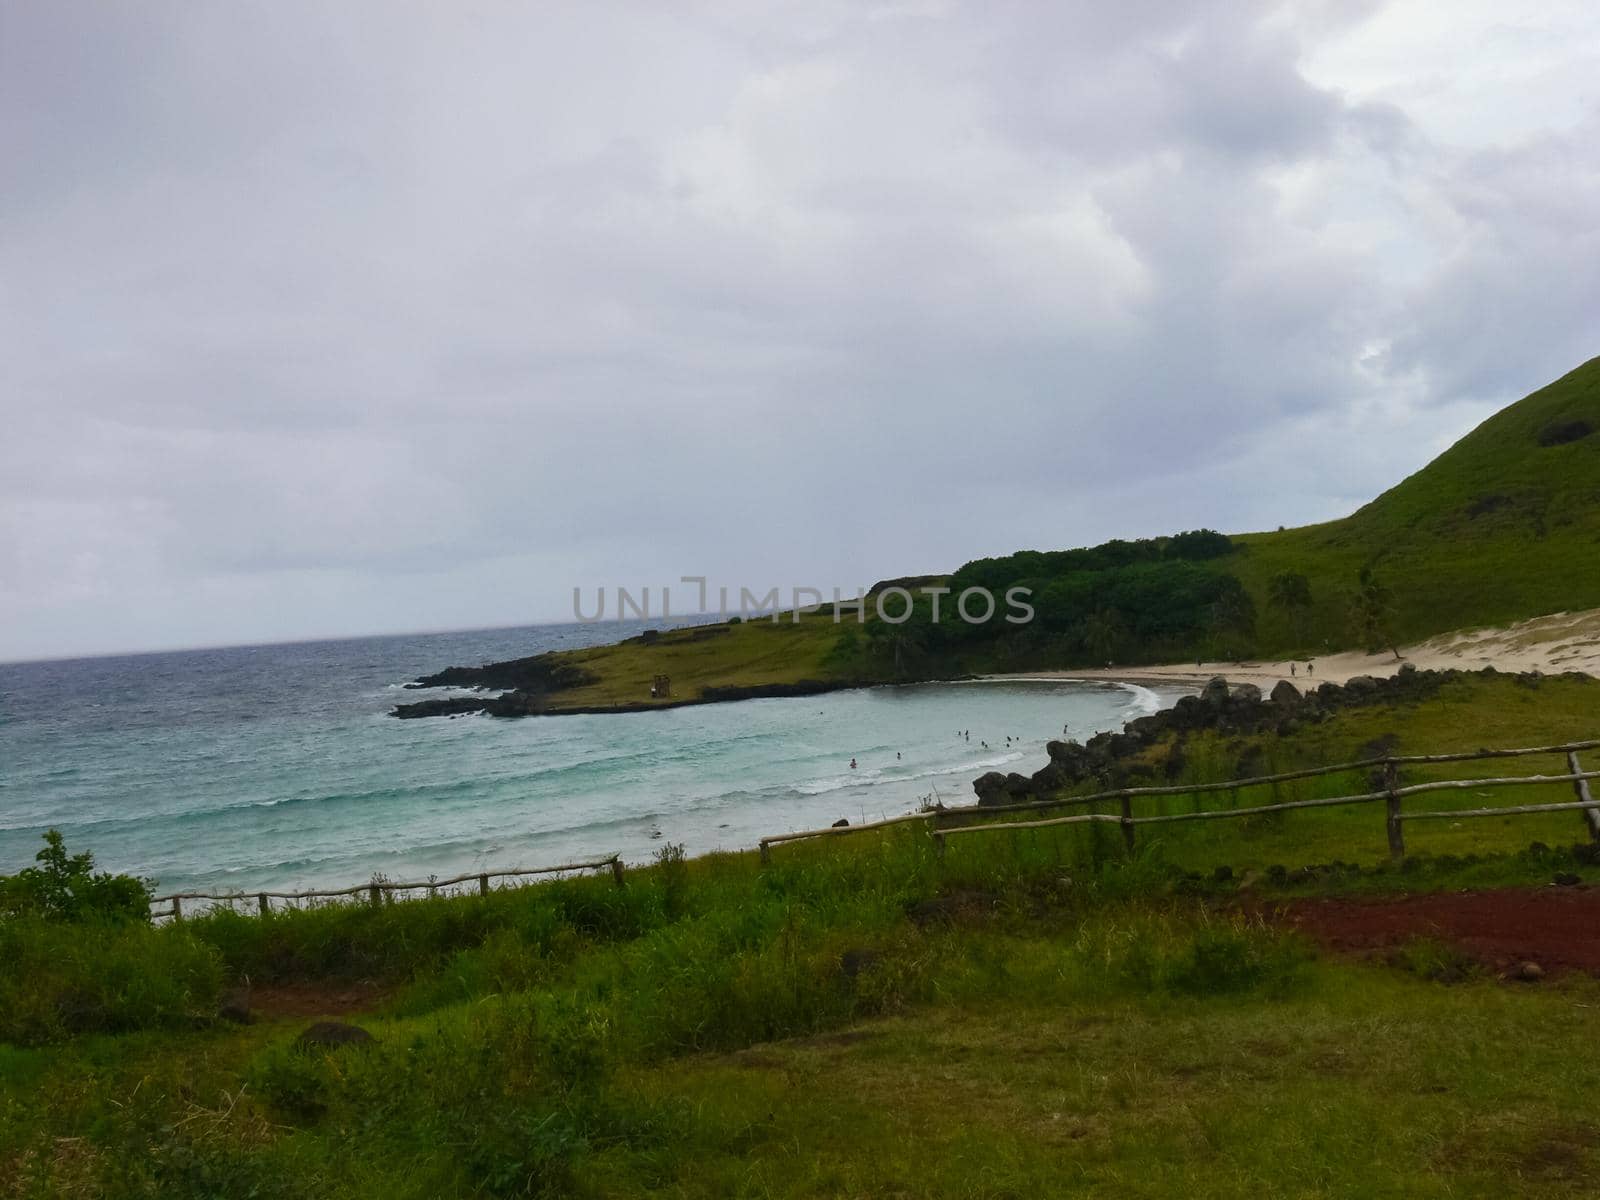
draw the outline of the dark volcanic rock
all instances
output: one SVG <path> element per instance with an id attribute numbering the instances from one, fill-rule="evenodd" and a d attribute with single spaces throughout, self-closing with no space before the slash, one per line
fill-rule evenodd
<path id="1" fill-rule="evenodd" d="M 532 657 L 487 664 L 476 667 L 451 667 L 432 675 L 424 676 L 407 686 L 415 688 L 446 687 L 467 687 L 544 692 L 567 690 L 595 682 L 597 677 L 580 667 L 559 658 L 555 652 L 546 652 Z"/>
<path id="2" fill-rule="evenodd" d="M 651 700 L 605 705 L 583 705 L 561 704 L 554 708 L 544 690 L 517 690 L 486 697 L 456 697 L 397 705 L 389 714 L 402 719 L 481 712 L 498 717 L 516 717 L 544 715 L 611 714 L 651 711 L 694 705 L 756 698 L 809 696 L 839 690 L 871 686 L 871 681 L 853 680 L 802 680 L 797 682 L 742 686 L 709 686 L 697 697 L 665 702 Z"/>
<path id="3" fill-rule="evenodd" d="M 1231 686 L 1221 675 L 1209 680 L 1200 696 L 1181 697 L 1172 708 L 1130 721 L 1120 733 L 1098 733 L 1085 744 L 1058 739 L 1047 743 L 1048 764 L 1023 784 L 1021 776 L 990 772 L 973 782 L 981 805 L 997 805 L 1050 794 L 1092 779 L 1108 787 L 1165 773 L 1169 779 L 1181 773 L 1185 759 L 1181 741 L 1188 733 L 1210 730 L 1241 737 L 1267 732 L 1288 733 L 1303 724 L 1322 721 L 1338 709 L 1427 698 L 1446 682 L 1463 676 L 1461 671 L 1420 671 L 1408 665 L 1391 678 L 1360 677 L 1345 687 L 1326 681 L 1304 696 L 1288 681 L 1280 681 L 1267 701 L 1254 685 Z M 1153 765 L 1131 761 L 1139 753 L 1170 734 L 1174 739 L 1164 761 Z M 1238 765 L 1240 777 L 1257 772 L 1259 747 L 1243 747 Z M 1377 758 L 1393 750 L 1389 745 L 1368 755 Z"/>
<path id="4" fill-rule="evenodd" d="M 1006 803 L 1009 799 L 1006 787 L 1006 776 L 998 772 L 989 771 L 974 780 L 973 785 L 980 806 L 990 806 Z"/>
<path id="5" fill-rule="evenodd" d="M 446 698 L 396 705 L 390 715 L 404 719 L 440 716 L 451 716 L 487 710 L 491 698 L 467 697 Z"/>

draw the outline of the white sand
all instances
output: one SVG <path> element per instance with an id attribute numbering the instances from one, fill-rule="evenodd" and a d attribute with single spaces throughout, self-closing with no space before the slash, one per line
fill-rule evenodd
<path id="1" fill-rule="evenodd" d="M 1357 675 L 1388 676 L 1408 662 L 1419 669 L 1479 669 L 1488 665 L 1505 672 L 1539 671 L 1545 673 L 1576 671 L 1600 676 L 1600 608 L 1576 613 L 1560 613 L 1532 619 L 1504 628 L 1472 630 L 1443 635 L 1400 649 L 1401 659 L 1386 651 L 1375 656 L 1351 651 L 1313 659 L 1309 681 L 1312 686 L 1323 681 L 1342 683 Z M 1037 678 L 1096 679 L 1146 683 L 1150 682 L 1200 684 L 1219 674 L 1232 681 L 1257 683 L 1265 693 L 1282 678 L 1304 688 L 1308 679 L 1306 663 L 1298 660 L 1292 676 L 1290 661 L 1263 661 L 1186 663 L 1164 666 L 1025 672 Z"/>

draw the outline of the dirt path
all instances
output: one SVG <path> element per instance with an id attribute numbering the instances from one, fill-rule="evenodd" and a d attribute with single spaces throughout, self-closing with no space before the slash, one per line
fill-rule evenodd
<path id="1" fill-rule="evenodd" d="M 1368 952 L 1390 948 L 1421 937 L 1448 942 L 1488 969 L 1506 973 L 1526 961 L 1538 963 L 1546 972 L 1579 971 L 1600 975 L 1600 887 L 1553 887 L 1374 898 L 1334 898 L 1291 901 L 1274 909 L 1270 917 L 1300 930 L 1324 946 L 1342 952 Z"/>
<path id="2" fill-rule="evenodd" d="M 323 981 L 303 983 L 257 985 L 248 989 L 251 1010 L 260 1019 L 339 1017 L 372 1011 L 379 1007 L 392 991 L 370 982 L 339 983 Z"/>

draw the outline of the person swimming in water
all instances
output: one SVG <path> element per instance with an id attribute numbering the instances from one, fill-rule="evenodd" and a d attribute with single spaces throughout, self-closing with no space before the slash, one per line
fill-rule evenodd
<path id="1" fill-rule="evenodd" d="M 857 761 L 853 756 L 849 764 L 850 769 L 857 769 Z"/>

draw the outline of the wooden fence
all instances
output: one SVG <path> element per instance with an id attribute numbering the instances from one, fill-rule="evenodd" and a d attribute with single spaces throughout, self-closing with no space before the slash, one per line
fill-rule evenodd
<path id="1" fill-rule="evenodd" d="M 907 823 L 925 824 L 941 857 L 948 837 L 1095 823 L 1118 824 L 1129 850 L 1136 846 L 1136 829 L 1146 825 L 1245 817 L 1303 809 L 1384 802 L 1389 851 L 1397 859 L 1405 854 L 1403 823 L 1416 820 L 1473 818 L 1567 811 L 1581 812 L 1591 840 L 1600 842 L 1600 801 L 1593 799 L 1588 781 L 1600 778 L 1600 771 L 1583 771 L 1577 754 L 1600 747 L 1600 739 L 1550 746 L 1405 756 L 1389 755 L 1274 774 L 1211 783 L 1119 788 L 1083 795 L 999 805 L 940 807 L 860 824 L 769 835 L 759 840 L 760 862 L 769 863 L 772 845 L 798 840 L 855 835 Z M 625 871 L 619 854 L 593 860 L 545 867 L 470 872 L 444 879 L 393 881 L 377 878 L 354 887 L 287 892 L 183 892 L 153 897 L 154 916 L 182 919 L 184 900 L 233 905 L 254 900 L 261 915 L 270 912 L 272 900 L 348 899 L 365 894 L 374 906 L 391 894 L 448 888 L 477 881 L 479 894 L 488 895 L 491 880 L 609 868 L 617 885 L 622 886 Z M 1381 789 L 1349 795 L 1181 813 L 1134 814 L 1133 801 L 1142 797 L 1193 796 L 1356 771 L 1381 771 Z M 1532 785 L 1571 785 L 1575 801 L 1448 810 L 1404 811 L 1404 798 L 1438 791 L 1516 787 Z M 1400 785 L 1399 770 L 1405 766 L 1564 754 L 1568 771 L 1560 774 L 1469 778 Z M 987 818 L 1089 805 L 1112 800 L 1120 801 L 1120 813 L 1083 813 L 1037 820 L 991 820 Z"/>
<path id="2" fill-rule="evenodd" d="M 1076 824 L 1113 823 L 1119 826 L 1129 850 L 1135 846 L 1138 826 L 1188 821 L 1237 818 L 1301 809 L 1384 802 L 1390 855 L 1398 859 L 1405 854 L 1403 823 L 1410 820 L 1457 819 L 1565 811 L 1581 812 L 1591 840 L 1600 842 L 1600 801 L 1593 800 L 1588 781 L 1600 778 L 1600 771 L 1583 771 L 1577 753 L 1600 747 L 1600 739 L 1549 746 L 1406 756 L 1388 755 L 1288 772 L 1202 784 L 1118 788 L 1084 795 L 989 806 L 974 805 L 931 809 L 868 823 L 791 832 L 762 838 L 759 845 L 762 862 L 769 862 L 771 845 L 797 840 L 852 835 L 910 822 L 926 823 L 939 854 L 944 854 L 946 837 L 998 831 L 1046 828 Z M 1359 770 L 1381 771 L 1381 789 L 1357 794 L 1239 807 L 1135 816 L 1132 805 L 1136 798 L 1240 791 L 1246 788 Z M 1569 784 L 1577 797 L 1575 801 L 1450 810 L 1404 812 L 1405 797 L 1437 791 Z M 1458 779 L 1400 785 L 1399 770 L 1403 766 L 1564 754 L 1568 770 L 1561 774 Z M 985 820 L 989 817 L 1083 806 L 1112 800 L 1120 801 L 1120 813 L 1084 813 L 1038 820 Z"/>
<path id="3" fill-rule="evenodd" d="M 271 910 L 271 901 L 275 899 L 293 902 L 320 898 L 336 899 L 356 897 L 365 893 L 373 905 L 379 905 L 385 896 L 396 893 L 426 890 L 434 894 L 438 889 L 456 886 L 476 880 L 480 895 L 489 895 L 491 878 L 521 877 L 610 868 L 617 886 L 623 885 L 624 868 L 619 855 L 615 854 L 596 860 L 545 867 L 504 869 L 467 873 L 447 878 L 421 881 L 391 881 L 376 877 L 367 883 L 341 889 L 215 893 L 211 892 L 185 892 L 153 897 L 152 906 L 170 904 L 169 908 L 155 908 L 152 916 L 182 919 L 182 902 L 192 900 L 231 905 L 254 900 L 260 914 L 265 915 Z"/>

